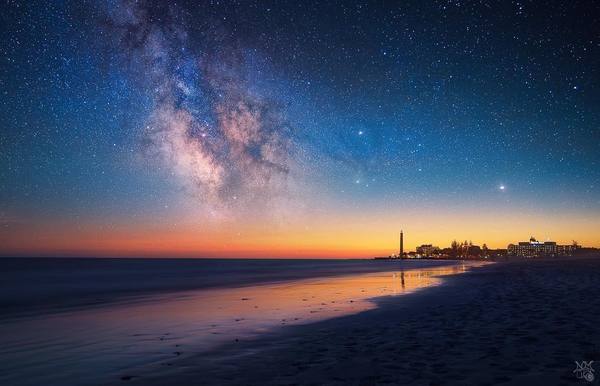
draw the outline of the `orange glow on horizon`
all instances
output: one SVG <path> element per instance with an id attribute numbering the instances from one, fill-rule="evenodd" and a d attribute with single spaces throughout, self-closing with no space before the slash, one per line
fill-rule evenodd
<path id="1" fill-rule="evenodd" d="M 129 224 L 125 221 L 108 226 L 92 221 L 77 225 L 70 223 L 36 224 L 0 233 L 1 255 L 127 257 L 165 257 L 320 258 L 370 258 L 374 256 L 386 256 L 397 252 L 400 226 L 404 229 L 404 247 L 409 251 L 422 244 L 433 244 L 443 248 L 449 246 L 452 240 L 469 240 L 478 245 L 485 243 L 491 248 L 506 248 L 508 243 L 527 240 L 532 234 L 542 241 L 549 238 L 562 244 L 570 244 L 574 238 L 583 246 L 600 247 L 600 240 L 595 230 L 600 229 L 600 220 L 596 217 L 551 218 L 547 216 L 524 216 L 516 220 L 513 214 L 489 214 L 486 218 L 477 214 L 461 216 L 458 220 L 451 214 L 441 214 L 433 221 L 431 215 L 425 216 L 373 213 L 369 216 L 350 215 L 329 217 L 299 218 L 293 223 L 225 224 L 198 225 L 191 221 L 181 221 L 175 227 L 150 221 Z M 395 218 L 405 218 L 401 225 Z"/>

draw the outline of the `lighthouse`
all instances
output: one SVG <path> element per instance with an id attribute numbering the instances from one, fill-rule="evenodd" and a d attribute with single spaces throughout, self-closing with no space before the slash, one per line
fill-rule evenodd
<path id="1" fill-rule="evenodd" d="M 403 258 L 403 232 L 401 229 L 400 236 L 400 243 L 399 258 Z"/>

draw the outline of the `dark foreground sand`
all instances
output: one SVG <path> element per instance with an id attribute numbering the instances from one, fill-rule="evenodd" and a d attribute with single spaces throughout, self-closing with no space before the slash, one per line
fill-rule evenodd
<path id="1" fill-rule="evenodd" d="M 477 269 L 470 273 L 451 277 L 441 286 L 426 289 L 412 295 L 383 299 L 379 308 L 359 314 L 303 326 L 295 326 L 256 340 L 234 342 L 210 353 L 192 355 L 161 364 L 164 370 L 142 374 L 130 379 L 118 381 L 119 384 L 188 385 L 301 385 L 442 384 L 481 385 L 502 384 L 543 385 L 588 383 L 574 376 L 575 361 L 597 360 L 600 370 L 600 259 L 505 262 Z"/>

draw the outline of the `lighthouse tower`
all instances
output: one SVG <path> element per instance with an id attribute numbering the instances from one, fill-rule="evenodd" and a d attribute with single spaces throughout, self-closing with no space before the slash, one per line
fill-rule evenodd
<path id="1" fill-rule="evenodd" d="M 401 229 L 400 236 L 400 243 L 399 258 L 403 258 L 404 257 L 403 246 L 403 232 Z"/>

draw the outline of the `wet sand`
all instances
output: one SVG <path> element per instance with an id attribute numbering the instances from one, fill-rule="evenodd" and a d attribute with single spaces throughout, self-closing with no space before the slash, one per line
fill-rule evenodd
<path id="1" fill-rule="evenodd" d="M 360 313 L 304 325 L 290 326 L 259 337 L 232 341 L 208 352 L 189 355 L 158 364 L 166 366 L 159 370 L 149 367 L 145 373 L 125 374 L 113 384 L 168 385 L 316 385 L 429 384 L 483 385 L 506 384 L 524 385 L 587 384 L 573 373 L 576 361 L 600 360 L 600 258 L 502 262 L 476 269 L 466 274 L 446 277 L 444 285 L 427 288 L 409 296 L 379 298 L 378 307 Z"/>

